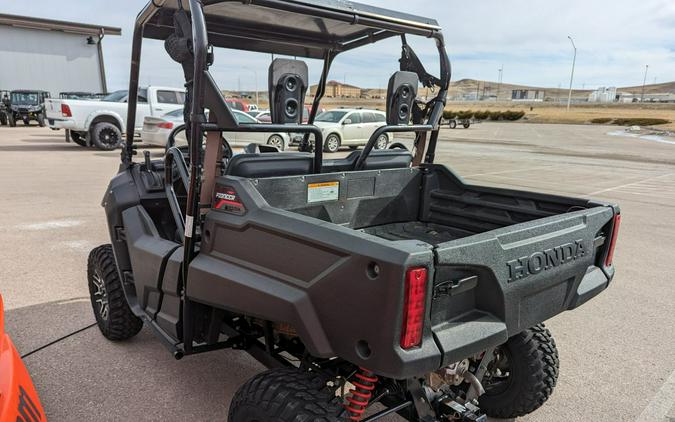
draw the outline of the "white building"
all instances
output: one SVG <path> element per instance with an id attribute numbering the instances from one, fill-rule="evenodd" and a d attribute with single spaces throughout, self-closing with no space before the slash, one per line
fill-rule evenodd
<path id="1" fill-rule="evenodd" d="M 0 14 L 0 89 L 7 90 L 27 89 L 48 91 L 54 96 L 67 91 L 82 91 L 98 93 L 107 91 L 101 39 L 105 36 L 121 34 L 121 29 L 117 28 L 13 15 Z"/>
<path id="2" fill-rule="evenodd" d="M 617 87 L 601 87 L 589 94 L 589 102 L 594 103 L 611 103 L 617 100 Z"/>

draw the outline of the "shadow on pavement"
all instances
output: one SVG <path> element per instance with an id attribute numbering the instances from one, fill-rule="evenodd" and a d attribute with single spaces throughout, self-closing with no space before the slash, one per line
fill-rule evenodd
<path id="1" fill-rule="evenodd" d="M 231 350 L 219 351 L 186 357 L 178 362 L 147 327 L 132 339 L 115 343 L 104 338 L 98 329 L 94 326 L 27 356 L 24 361 L 33 379 L 48 418 L 52 420 L 193 420 L 206 421 L 227 420 L 228 402 L 242 383 L 265 368 L 244 352 Z M 88 298 L 79 298 L 71 300 L 46 303 L 6 311 L 7 329 L 22 355 L 92 323 L 94 319 Z"/>
<path id="2" fill-rule="evenodd" d="M 5 310 L 5 320 L 6 328 L 19 352 L 23 355 L 61 337 L 95 322 L 89 298 L 82 297 L 63 301 L 57 301 L 8 310 Z"/>

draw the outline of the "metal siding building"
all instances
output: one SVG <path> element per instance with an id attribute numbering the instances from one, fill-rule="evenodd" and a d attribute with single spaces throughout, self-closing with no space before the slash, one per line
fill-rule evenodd
<path id="1" fill-rule="evenodd" d="M 103 92 L 107 91 L 101 41 L 106 35 L 121 35 L 121 29 L 117 28 L 11 15 L 0 14 L 0 89 L 7 90 L 25 89 L 46 90 L 55 98 L 61 92 L 72 91 Z"/>

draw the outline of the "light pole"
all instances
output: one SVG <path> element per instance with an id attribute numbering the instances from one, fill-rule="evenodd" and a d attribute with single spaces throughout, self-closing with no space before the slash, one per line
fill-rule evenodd
<path id="1" fill-rule="evenodd" d="M 259 106 L 258 78 L 257 70 L 253 69 L 252 71 L 254 75 L 255 81 L 255 88 L 256 106 L 260 107 Z"/>
<path id="2" fill-rule="evenodd" d="M 498 87 L 496 95 L 496 100 L 498 101 L 499 94 L 501 89 L 503 72 L 503 63 L 502 65 L 498 70 L 499 74 L 498 75 Z"/>
<path id="3" fill-rule="evenodd" d="M 577 49 L 571 36 L 568 36 L 568 38 L 572 44 L 574 51 L 573 61 L 571 73 L 569 89 L 567 107 L 567 112 L 568 110 L 569 112 L 571 103 L 572 89 L 574 73 L 576 58 L 577 53 Z"/>
<path id="4" fill-rule="evenodd" d="M 641 98 L 640 102 L 642 103 L 644 101 L 645 89 L 646 82 L 649 65 L 646 65 L 645 67 L 645 71 L 643 83 L 642 87 Z"/>

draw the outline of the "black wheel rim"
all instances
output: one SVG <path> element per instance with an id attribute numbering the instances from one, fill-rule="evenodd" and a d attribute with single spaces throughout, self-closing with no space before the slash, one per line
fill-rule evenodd
<path id="1" fill-rule="evenodd" d="M 105 128 L 99 132 L 99 139 L 102 143 L 106 145 L 113 146 L 117 145 L 119 141 L 118 133 L 114 130 L 109 128 Z"/>
<path id="2" fill-rule="evenodd" d="M 501 347 L 495 350 L 495 359 L 490 364 L 483 380 L 483 384 L 487 395 L 497 395 L 507 391 L 512 382 L 513 378 L 511 375 L 512 369 L 511 367 L 512 357 L 510 352 L 507 348 Z"/>
<path id="3" fill-rule="evenodd" d="M 94 301 L 96 305 L 96 311 L 98 315 L 103 321 L 107 321 L 109 314 L 109 307 L 107 293 L 104 281 L 98 270 L 94 272 L 92 279 L 92 284 L 94 288 L 92 293 Z"/>

